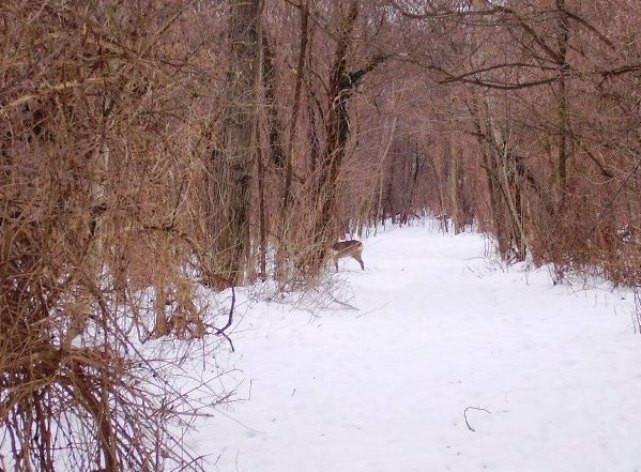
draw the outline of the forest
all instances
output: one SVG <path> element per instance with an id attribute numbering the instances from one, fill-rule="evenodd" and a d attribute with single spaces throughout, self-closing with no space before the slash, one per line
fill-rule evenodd
<path id="1" fill-rule="evenodd" d="M 197 458 L 185 461 L 186 447 L 170 424 L 196 416 L 200 406 L 166 385 L 172 369 L 196 352 L 201 339 L 214 338 L 229 347 L 236 287 L 272 282 L 278 291 L 302 290 L 319 282 L 327 271 L 328 245 L 342 238 L 357 238 L 378 225 L 408 225 L 428 214 L 456 233 L 472 228 L 491 236 L 500 259 L 550 265 L 559 284 L 570 272 L 597 275 L 619 285 L 636 288 L 641 282 L 641 14 L 637 0 L 3 0 L 0 4 L 0 348 L 0 470 L 43 471 L 79 470 L 116 471 L 202 470 Z M 174 359 L 163 357 L 162 342 L 180 346 Z"/>

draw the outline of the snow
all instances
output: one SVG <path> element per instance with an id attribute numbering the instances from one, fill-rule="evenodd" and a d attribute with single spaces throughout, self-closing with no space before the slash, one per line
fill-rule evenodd
<path id="1" fill-rule="evenodd" d="M 641 471 L 641 337 L 634 331 L 634 301 L 631 292 L 622 289 L 610 290 L 606 284 L 577 282 L 553 286 L 548 269 L 527 269 L 522 265 L 507 268 L 489 259 L 486 238 L 477 234 L 443 235 L 427 226 L 387 230 L 365 241 L 365 272 L 352 260 L 340 260 L 341 272 L 330 276 L 342 293 L 343 303 L 310 315 L 309 307 L 260 300 L 242 307 L 232 337 L 237 351 L 226 360 L 235 371 L 227 377 L 227 388 L 236 387 L 238 400 L 201 423 L 192 443 L 200 453 L 209 454 L 211 471 L 251 472 L 516 471 Z"/>

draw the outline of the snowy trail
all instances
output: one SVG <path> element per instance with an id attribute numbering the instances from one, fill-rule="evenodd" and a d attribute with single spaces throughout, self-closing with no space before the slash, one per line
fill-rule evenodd
<path id="1" fill-rule="evenodd" d="M 641 337 L 632 330 L 633 299 L 628 292 L 553 286 L 546 270 L 525 272 L 515 268 L 505 271 L 483 258 L 485 241 L 478 235 L 443 236 L 424 227 L 391 230 L 365 242 L 366 273 L 353 261 L 341 260 L 341 275 L 353 290 L 352 309 L 324 312 L 318 317 L 278 304 L 261 302 L 250 307 L 234 335 L 237 352 L 230 357 L 238 380 L 247 379 L 239 388 L 240 396 L 252 396 L 203 425 L 196 438 L 199 451 L 221 457 L 211 470 L 248 472 L 509 471 L 641 471 Z"/>

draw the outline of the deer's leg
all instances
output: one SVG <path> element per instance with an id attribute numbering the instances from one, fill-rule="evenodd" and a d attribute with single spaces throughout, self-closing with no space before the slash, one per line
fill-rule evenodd
<path id="1" fill-rule="evenodd" d="M 364 263 L 363 261 L 360 253 L 357 253 L 352 256 L 360 265 L 363 271 L 364 271 Z"/>

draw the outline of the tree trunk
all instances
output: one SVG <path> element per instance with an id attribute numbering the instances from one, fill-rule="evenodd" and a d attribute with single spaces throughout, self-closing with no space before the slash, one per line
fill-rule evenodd
<path id="1" fill-rule="evenodd" d="M 279 124 L 275 93 L 276 87 L 276 74 L 274 60 L 274 55 L 267 36 L 264 32 L 261 35 L 261 46 L 262 60 L 261 77 L 264 90 L 269 133 L 269 140 L 272 161 L 277 168 L 283 168 L 285 161 L 285 152 L 283 148 L 281 132 Z"/>
<path id="2" fill-rule="evenodd" d="M 356 84 L 351 75 L 347 70 L 347 56 L 352 40 L 352 32 L 358 13 L 358 1 L 352 1 L 347 15 L 344 19 L 339 34 L 334 61 L 331 72 L 329 113 L 326 126 L 327 143 L 323 153 L 317 192 L 320 199 L 320 215 L 315 226 L 314 234 L 319 252 L 320 258 L 316 261 L 319 265 L 321 260 L 324 256 L 324 247 L 337 236 L 336 219 L 336 199 L 338 176 L 345 153 L 345 148 L 349 135 L 349 117 L 347 107 L 351 93 Z"/>
<path id="3" fill-rule="evenodd" d="M 567 188 L 568 139 L 569 129 L 568 95 L 567 86 L 567 77 L 569 70 L 569 66 L 567 59 L 569 36 L 569 20 L 567 12 L 565 10 L 565 0 L 556 0 L 556 4 L 560 14 L 559 25 L 559 37 L 558 41 L 559 53 L 559 64 L 558 62 L 559 76 L 558 90 L 559 124 L 558 176 L 560 191 L 560 208 L 564 205 Z"/>
<path id="4" fill-rule="evenodd" d="M 216 256 L 224 277 L 236 285 L 242 284 L 249 246 L 250 186 L 252 175 L 252 165 L 256 150 L 257 84 L 259 76 L 259 48 L 260 0 L 231 0 L 230 35 L 232 56 L 228 79 L 229 95 L 233 100 L 226 109 L 224 137 L 225 151 L 217 166 L 220 192 L 223 197 L 226 214 L 226 220 L 222 228 L 216 228 L 220 233 L 217 242 Z"/>
<path id="5" fill-rule="evenodd" d="M 460 161 L 458 151 L 452 139 L 449 140 L 450 154 L 450 160 L 448 184 L 448 189 L 450 205 L 450 214 L 455 234 L 458 234 L 461 230 L 460 206 L 459 189 L 459 184 L 458 184 L 460 168 Z"/>
<path id="6" fill-rule="evenodd" d="M 279 277 L 283 275 L 285 271 L 288 236 L 290 232 L 291 216 L 291 209 L 294 201 L 293 182 L 294 148 L 298 118 L 301 106 L 301 96 L 305 73 L 305 62 L 307 55 L 308 33 L 308 27 L 309 9 L 307 0 L 301 7 L 301 21 L 300 42 L 292 114 L 289 129 L 289 137 L 286 159 L 286 171 L 281 211 L 281 215 L 278 236 L 277 270 Z"/>

